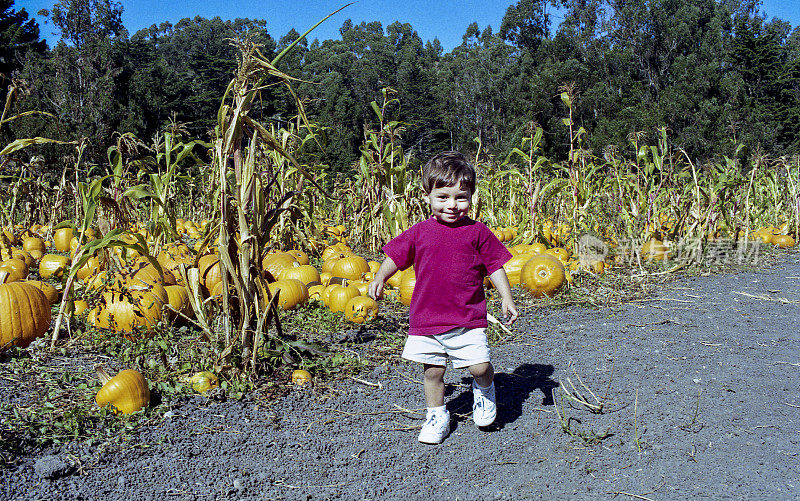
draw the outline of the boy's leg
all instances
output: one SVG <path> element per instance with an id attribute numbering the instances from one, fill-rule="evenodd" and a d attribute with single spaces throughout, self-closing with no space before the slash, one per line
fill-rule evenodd
<path id="1" fill-rule="evenodd" d="M 493 384 L 494 372 L 491 363 L 486 362 L 469 366 L 469 371 L 474 376 L 473 389 L 473 395 L 474 399 L 473 408 L 473 420 L 479 426 L 487 426 L 493 423 L 496 417 L 496 396 L 494 382 Z"/>
<path id="2" fill-rule="evenodd" d="M 489 362 L 485 362 L 477 364 L 468 367 L 469 370 L 478 386 L 486 388 L 490 386 L 493 382 L 494 374 L 493 365 Z"/>
<path id="3" fill-rule="evenodd" d="M 441 443 L 450 431 L 450 416 L 444 405 L 444 382 L 443 380 L 446 368 L 445 366 L 429 364 L 424 364 L 424 389 L 427 409 L 426 420 L 421 429 L 418 440 L 423 443 L 434 444 Z"/>
<path id="4" fill-rule="evenodd" d="M 424 389 L 426 404 L 427 408 L 436 408 L 444 405 L 444 377 L 446 366 L 441 366 L 429 364 L 424 364 Z"/>

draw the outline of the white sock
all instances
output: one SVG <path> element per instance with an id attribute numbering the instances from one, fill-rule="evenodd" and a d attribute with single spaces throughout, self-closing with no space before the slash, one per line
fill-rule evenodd
<path id="1" fill-rule="evenodd" d="M 439 407 L 427 407 L 427 411 L 428 415 L 432 414 L 436 414 L 440 415 L 446 413 L 446 407 L 447 406 L 443 405 Z"/>
<path id="2" fill-rule="evenodd" d="M 494 384 L 494 382 L 492 382 L 489 386 L 485 387 L 480 386 L 477 382 L 477 381 L 474 382 L 475 388 L 476 388 L 480 390 L 485 391 L 489 390 Z"/>

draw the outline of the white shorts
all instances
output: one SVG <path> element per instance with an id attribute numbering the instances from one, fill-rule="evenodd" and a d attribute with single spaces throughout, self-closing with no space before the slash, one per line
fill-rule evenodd
<path id="1" fill-rule="evenodd" d="M 450 359 L 454 368 L 462 368 L 490 361 L 488 343 L 484 327 L 479 328 L 456 328 L 441 334 L 432 336 L 414 335 L 408 337 L 401 357 L 409 360 L 432 365 L 445 366 L 448 358 Z"/>

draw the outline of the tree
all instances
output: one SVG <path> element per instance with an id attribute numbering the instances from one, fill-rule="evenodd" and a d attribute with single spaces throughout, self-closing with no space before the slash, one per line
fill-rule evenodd
<path id="1" fill-rule="evenodd" d="M 47 48 L 46 42 L 39 39 L 39 27 L 34 19 L 28 19 L 28 14 L 24 8 L 18 11 L 13 9 L 14 0 L 0 0 L 0 75 L 4 79 L 3 83 L 6 84 L 23 65 L 25 56 L 28 52 L 43 53 Z M 0 95 L 4 103 L 8 85 L 0 85 Z"/>

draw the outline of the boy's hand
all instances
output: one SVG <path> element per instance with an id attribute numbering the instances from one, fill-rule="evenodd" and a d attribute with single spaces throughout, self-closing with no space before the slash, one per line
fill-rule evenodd
<path id="1" fill-rule="evenodd" d="M 503 298 L 501 302 L 501 306 L 504 319 L 506 319 L 505 324 L 511 326 L 518 317 L 518 312 L 515 305 L 513 299 L 509 299 Z"/>
<path id="2" fill-rule="evenodd" d="M 371 298 L 377 300 L 382 298 L 383 296 L 384 282 L 379 280 L 373 280 L 368 287 L 368 293 Z"/>

